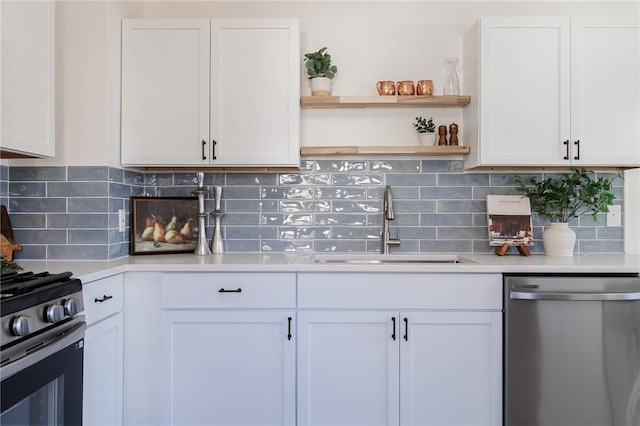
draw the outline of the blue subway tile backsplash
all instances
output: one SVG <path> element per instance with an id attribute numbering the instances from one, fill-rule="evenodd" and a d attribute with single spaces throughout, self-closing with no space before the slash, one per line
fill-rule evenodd
<path id="1" fill-rule="evenodd" d="M 222 232 L 227 252 L 379 252 L 382 221 L 382 199 L 385 185 L 392 185 L 395 219 L 391 224 L 391 236 L 400 236 L 401 246 L 392 248 L 392 252 L 404 253 L 427 252 L 432 253 L 489 252 L 485 198 L 489 194 L 518 194 L 515 173 L 463 173 L 462 160 L 373 160 L 320 159 L 302 161 L 300 173 L 242 173 L 206 172 L 204 181 L 209 193 L 205 201 L 206 211 L 216 208 L 212 186 L 223 186 L 222 206 Z M 129 252 L 130 196 L 190 196 L 197 185 L 196 172 L 162 173 L 136 171 L 104 166 L 22 167 L 2 165 L 0 169 L 0 202 L 8 207 L 16 242 L 22 244 L 23 249 L 14 253 L 16 259 L 111 259 L 127 256 Z M 584 216 L 571 222 L 577 234 L 576 253 L 623 253 L 623 227 L 606 227 L 606 214 L 598 214 L 595 220 L 590 216 Z M 547 223 L 534 214 L 533 219 L 536 245 L 529 249 L 534 253 L 542 253 L 541 233 Z M 614 181 L 615 204 L 623 205 L 623 182 L 619 179 Z M 118 232 L 118 212 L 122 208 L 126 213 L 126 232 Z M 213 233 L 213 221 L 210 217 L 205 230 L 210 240 Z M 526 176 L 547 177 L 540 173 L 526 173 Z M 614 173 L 604 173 L 609 178 L 616 177 Z"/>

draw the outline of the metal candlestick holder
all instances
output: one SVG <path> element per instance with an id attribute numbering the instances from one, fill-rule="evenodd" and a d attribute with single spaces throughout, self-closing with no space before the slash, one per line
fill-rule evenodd
<path id="1" fill-rule="evenodd" d="M 207 243 L 205 227 L 205 219 L 208 215 L 204 210 L 204 200 L 205 196 L 208 192 L 208 189 L 204 188 L 204 173 L 201 172 L 197 173 L 198 181 L 198 188 L 191 193 L 197 195 L 199 207 L 198 222 L 198 242 L 194 254 L 201 256 L 210 255 L 211 251 Z"/>
<path id="2" fill-rule="evenodd" d="M 214 211 L 210 213 L 214 218 L 215 222 L 214 233 L 211 244 L 211 252 L 215 254 L 223 253 L 224 249 L 223 244 L 223 239 L 221 233 L 221 218 L 226 214 L 221 211 L 220 207 L 221 205 L 222 187 L 217 186 L 215 189 L 215 197 L 216 207 Z"/>

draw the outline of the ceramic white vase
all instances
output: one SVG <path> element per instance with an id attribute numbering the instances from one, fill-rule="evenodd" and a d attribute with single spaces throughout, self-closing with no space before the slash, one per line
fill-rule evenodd
<path id="1" fill-rule="evenodd" d="M 568 223 L 551 223 L 545 230 L 542 235 L 545 255 L 550 256 L 573 256 L 576 239 L 576 234 L 568 225 Z"/>
<path id="2" fill-rule="evenodd" d="M 434 132 L 427 132 L 423 133 L 418 133 L 419 138 L 420 140 L 420 144 L 423 146 L 434 146 L 436 143 L 436 133 Z"/>
<path id="3" fill-rule="evenodd" d="M 332 88 L 332 80 L 326 77 L 318 77 L 310 79 L 311 84 L 312 96 L 330 96 Z"/>

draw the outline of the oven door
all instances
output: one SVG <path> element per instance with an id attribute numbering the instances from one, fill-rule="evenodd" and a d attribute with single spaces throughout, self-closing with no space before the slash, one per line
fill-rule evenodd
<path id="1" fill-rule="evenodd" d="M 50 342 L 20 358 L 0 367 L 1 387 L 1 404 L 0 425 L 28 425 L 32 426 L 45 425 L 82 425 L 83 356 L 84 334 L 87 323 L 81 322 L 74 325 Z"/>

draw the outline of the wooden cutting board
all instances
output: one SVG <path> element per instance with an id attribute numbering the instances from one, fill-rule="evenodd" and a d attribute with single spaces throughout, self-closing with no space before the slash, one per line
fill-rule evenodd
<path id="1" fill-rule="evenodd" d="M 13 237 L 13 233 L 11 223 L 6 208 L 3 204 L 0 208 L 0 252 L 5 256 L 5 260 L 9 261 L 13 261 L 13 250 L 20 250 L 21 246 L 18 244 L 14 244 Z"/>

